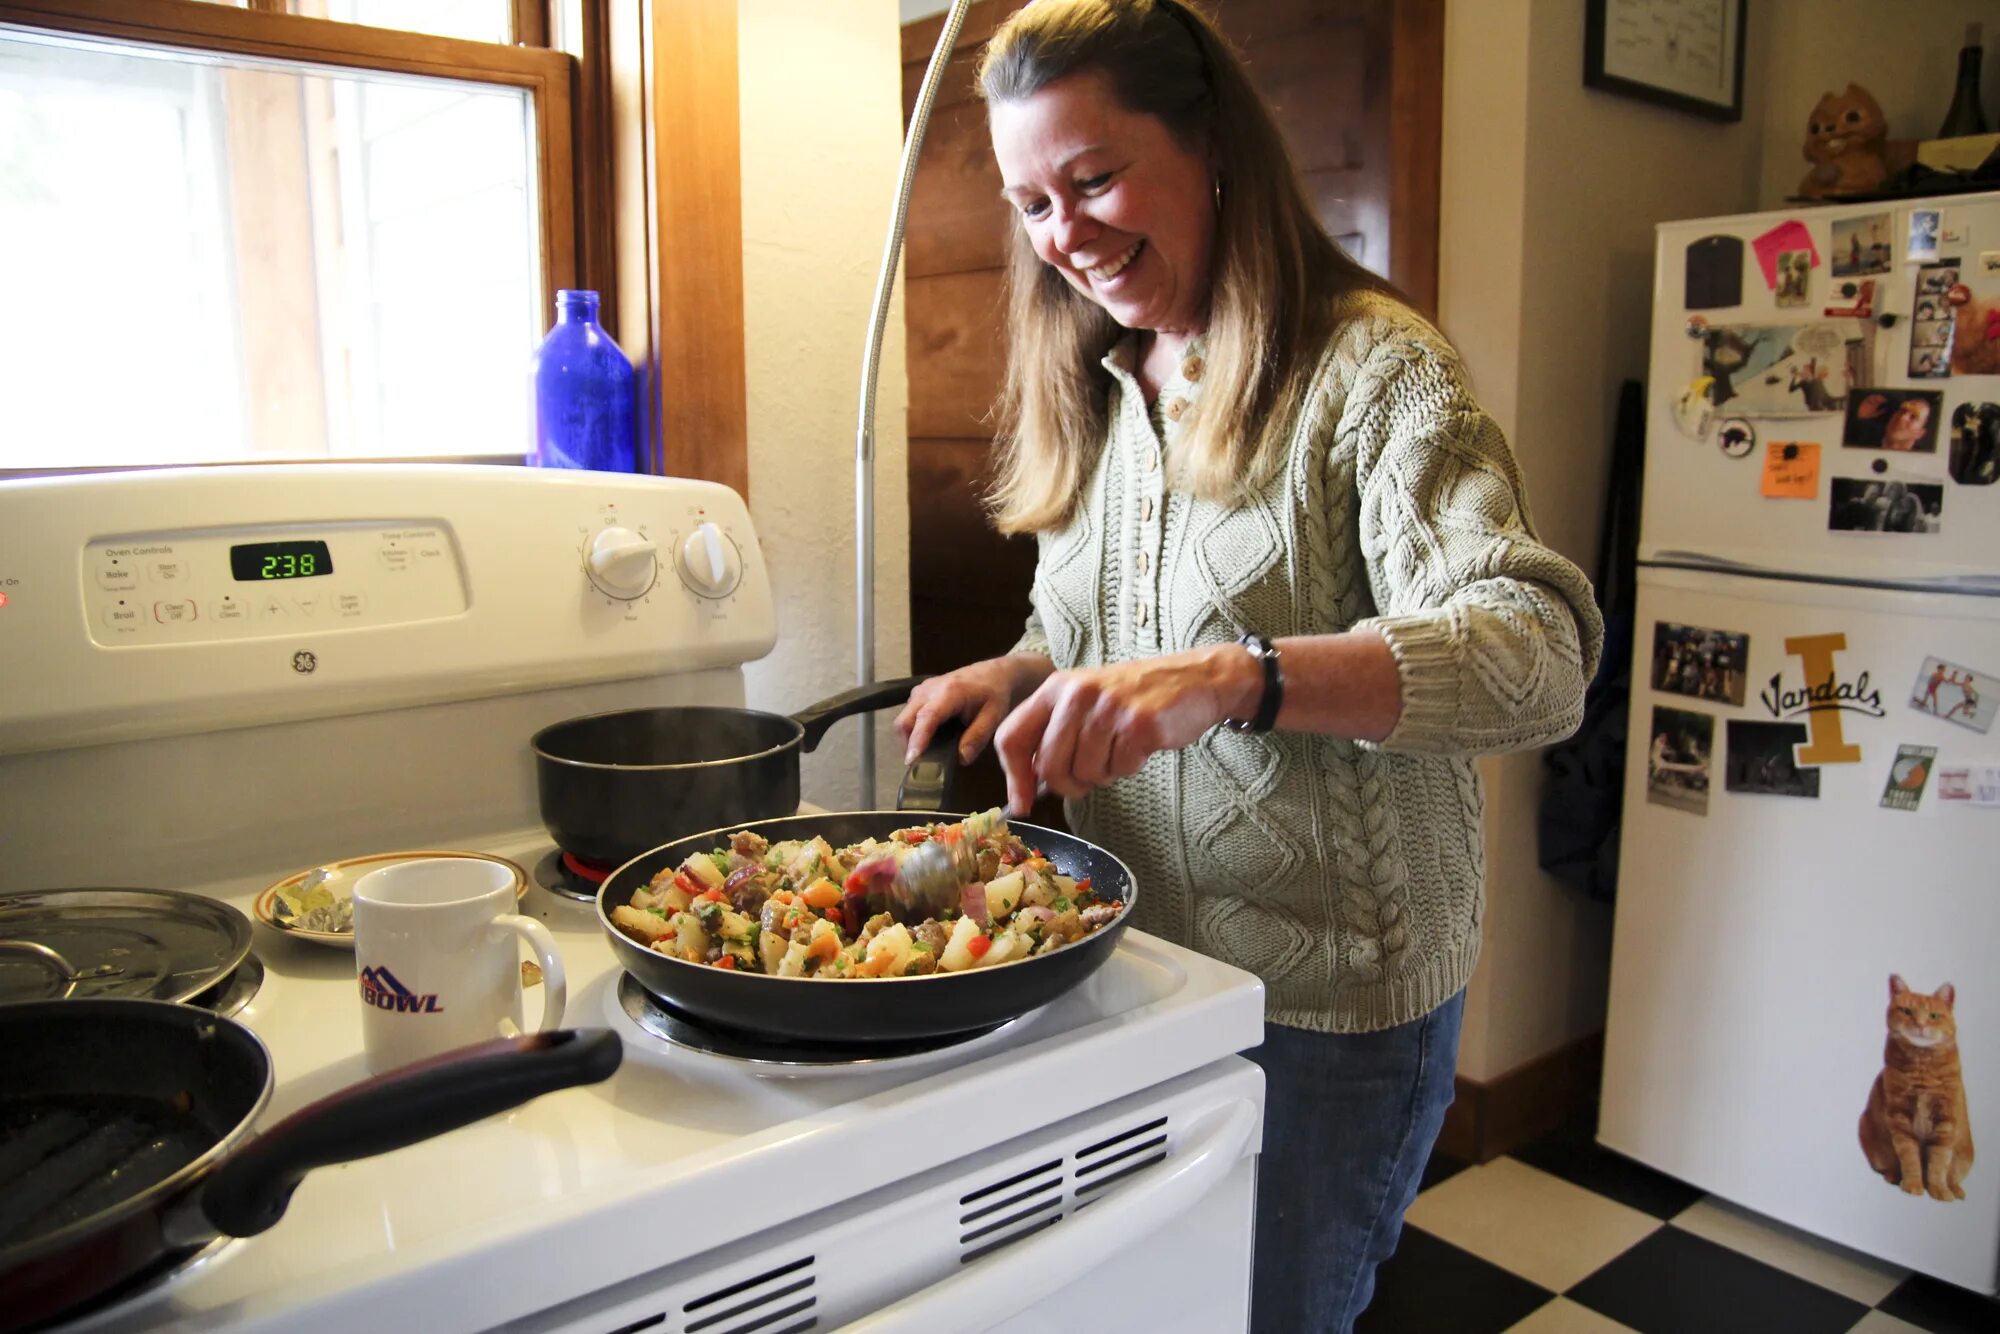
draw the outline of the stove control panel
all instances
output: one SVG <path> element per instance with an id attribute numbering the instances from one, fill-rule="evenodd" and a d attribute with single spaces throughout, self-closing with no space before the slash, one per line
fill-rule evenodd
<path id="1" fill-rule="evenodd" d="M 728 487 L 690 480 L 476 465 L 305 464 L 140 471 L 0 482 L 0 755 L 740 666 L 768 652 L 776 638 L 770 584 L 746 506 Z"/>
<path id="2" fill-rule="evenodd" d="M 319 629 L 351 629 L 457 616 L 467 609 L 467 579 L 450 527 L 437 522 L 404 521 L 272 528 L 254 527 L 190 534 L 166 534 L 94 540 L 84 550 L 86 621 L 92 639 L 101 646 L 180 644 L 290 636 Z"/>

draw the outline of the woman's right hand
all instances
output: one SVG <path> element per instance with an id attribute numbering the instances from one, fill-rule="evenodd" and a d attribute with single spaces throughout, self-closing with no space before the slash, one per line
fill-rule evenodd
<path id="1" fill-rule="evenodd" d="M 959 745 L 960 761 L 969 763 L 983 750 L 1009 712 L 1055 670 L 1052 660 L 1040 654 L 1016 654 L 979 662 L 927 680 L 913 690 L 910 698 L 895 720 L 895 729 L 906 741 L 906 764 L 924 750 L 942 721 L 956 716 L 968 724 Z"/>

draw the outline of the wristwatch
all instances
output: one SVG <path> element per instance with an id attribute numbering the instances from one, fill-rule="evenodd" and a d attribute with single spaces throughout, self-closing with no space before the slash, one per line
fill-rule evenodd
<path id="1" fill-rule="evenodd" d="M 1249 720 L 1231 719 L 1225 720 L 1224 726 L 1241 733 L 1265 733 L 1272 730 L 1283 702 L 1284 685 L 1279 652 L 1268 639 L 1255 633 L 1245 633 L 1236 641 L 1260 661 L 1263 674 L 1263 689 L 1255 713 Z"/>

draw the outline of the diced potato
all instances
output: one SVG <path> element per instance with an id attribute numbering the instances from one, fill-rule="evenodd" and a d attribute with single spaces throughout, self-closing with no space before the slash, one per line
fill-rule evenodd
<path id="1" fill-rule="evenodd" d="M 990 919 L 996 922 L 1012 914 L 1021 901 L 1025 888 L 1025 881 L 1021 873 L 1015 872 L 999 877 L 986 885 L 986 904 Z"/>
<path id="2" fill-rule="evenodd" d="M 1032 952 L 1034 942 L 1027 936 L 1015 931 L 1007 931 L 994 938 L 992 945 L 983 957 L 976 961 L 976 965 L 981 968 L 995 966 L 1026 956 Z"/>
<path id="3" fill-rule="evenodd" d="M 673 936 L 673 930 L 668 920 L 642 907 L 622 905 L 613 909 L 611 914 L 613 923 L 650 947 L 656 940 Z"/>
<path id="4" fill-rule="evenodd" d="M 785 936 L 778 933 L 766 930 L 761 932 L 758 939 L 758 952 L 761 962 L 761 970 L 768 974 L 780 974 L 780 968 L 789 955 L 791 947 Z"/>
<path id="5" fill-rule="evenodd" d="M 705 961 L 711 942 L 699 919 L 692 912 L 682 911 L 671 916 L 669 923 L 673 930 L 677 956 L 689 962 L 701 963 Z"/>
<path id="6" fill-rule="evenodd" d="M 951 937 L 939 957 L 938 966 L 940 971 L 949 972 L 966 970 L 976 965 L 969 948 L 972 938 L 982 936 L 983 932 L 978 923 L 968 917 L 959 917 L 954 924 Z"/>
<path id="7" fill-rule="evenodd" d="M 685 859 L 680 869 L 688 874 L 690 878 L 705 889 L 720 889 L 724 887 L 726 877 L 707 853 L 694 853 Z"/>
<path id="8" fill-rule="evenodd" d="M 912 958 L 915 943 L 907 928 L 901 924 L 892 924 L 878 931 L 868 943 L 862 969 L 865 976 L 899 976 Z"/>

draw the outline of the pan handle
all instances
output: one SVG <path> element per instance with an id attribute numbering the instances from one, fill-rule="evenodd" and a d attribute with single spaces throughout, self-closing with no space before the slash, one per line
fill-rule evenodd
<path id="1" fill-rule="evenodd" d="M 384 1153 L 468 1125 L 545 1093 L 605 1080 L 620 1067 L 624 1047 L 610 1029 L 556 1031 L 502 1039 L 467 1047 L 366 1080 L 301 1109 L 229 1157 L 199 1190 L 199 1210 L 222 1236 L 248 1237 L 261 1233 L 281 1218 L 296 1186 L 311 1169 Z"/>
<path id="2" fill-rule="evenodd" d="M 897 794 L 897 810 L 930 813 L 954 810 L 953 789 L 959 768 L 958 747 L 966 726 L 962 719 L 951 717 L 940 722 L 928 746 L 907 768 Z"/>
<path id="3" fill-rule="evenodd" d="M 914 688 L 928 678 L 923 676 L 914 676 L 859 686 L 809 706 L 791 717 L 804 729 L 803 750 L 813 752 L 832 725 L 845 718 L 861 713 L 872 712 L 906 702 Z"/>

